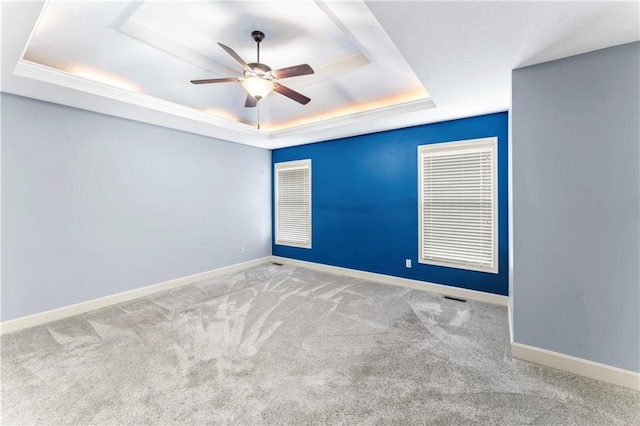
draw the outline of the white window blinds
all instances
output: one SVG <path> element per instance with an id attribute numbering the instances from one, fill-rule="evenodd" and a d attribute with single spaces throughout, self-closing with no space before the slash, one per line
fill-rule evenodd
<path id="1" fill-rule="evenodd" d="M 311 160 L 302 160 L 275 164 L 275 210 L 276 244 L 300 247 L 311 248 Z"/>
<path id="2" fill-rule="evenodd" d="M 424 263 L 497 273 L 497 152 L 496 148 L 497 137 L 419 146 L 419 179 L 420 213 L 419 262 Z"/>

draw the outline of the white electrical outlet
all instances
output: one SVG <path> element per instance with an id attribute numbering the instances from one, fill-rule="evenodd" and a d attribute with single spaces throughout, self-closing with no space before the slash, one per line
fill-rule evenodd
<path id="1" fill-rule="evenodd" d="M 240 249 L 240 253 L 243 254 L 245 254 L 246 250 L 245 247 L 241 247 Z"/>
<path id="2" fill-rule="evenodd" d="M 405 263 L 406 267 L 407 268 L 411 268 L 411 259 L 406 259 Z"/>

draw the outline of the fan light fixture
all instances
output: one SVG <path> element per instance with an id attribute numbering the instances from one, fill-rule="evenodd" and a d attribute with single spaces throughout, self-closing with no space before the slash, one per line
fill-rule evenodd
<path id="1" fill-rule="evenodd" d="M 243 79 L 241 84 L 248 93 L 253 97 L 258 100 L 262 99 L 274 90 L 275 86 L 274 82 L 270 79 L 258 76 L 250 76 Z"/>

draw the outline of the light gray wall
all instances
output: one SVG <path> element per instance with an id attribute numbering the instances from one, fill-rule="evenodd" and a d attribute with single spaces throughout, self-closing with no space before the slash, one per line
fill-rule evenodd
<path id="1" fill-rule="evenodd" d="M 513 151 L 513 239 L 514 271 L 513 287 L 514 341 L 637 372 L 640 368 L 640 112 L 640 43 L 632 43 L 513 71 L 512 123 Z"/>
<path id="2" fill-rule="evenodd" d="M 2 93 L 2 277 L 1 300 L 3 321 L 270 255 L 270 178 L 270 155 L 269 151 Z M 246 254 L 239 253 L 242 246 L 246 247 Z"/>

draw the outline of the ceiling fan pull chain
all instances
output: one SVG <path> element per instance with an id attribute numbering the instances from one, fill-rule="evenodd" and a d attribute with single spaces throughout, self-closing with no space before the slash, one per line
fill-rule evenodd
<path id="1" fill-rule="evenodd" d="M 260 104 L 258 101 L 257 108 L 257 128 L 259 131 L 260 127 Z"/>

